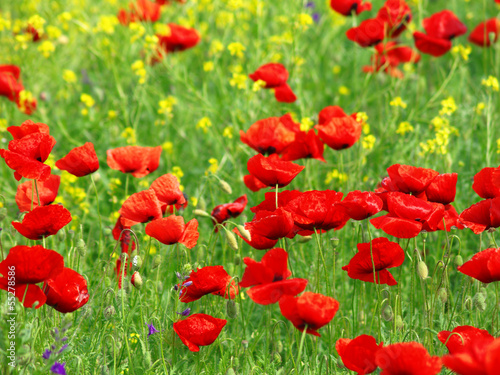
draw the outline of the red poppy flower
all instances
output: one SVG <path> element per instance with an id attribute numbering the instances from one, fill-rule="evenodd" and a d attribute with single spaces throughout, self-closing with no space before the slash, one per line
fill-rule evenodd
<path id="1" fill-rule="evenodd" d="M 460 214 L 459 219 L 465 227 L 470 228 L 476 235 L 490 228 L 495 228 L 500 227 L 500 197 L 491 199 L 487 199 L 473 205 L 465 210 Z"/>
<path id="2" fill-rule="evenodd" d="M 383 204 L 382 199 L 378 197 L 375 193 L 371 192 L 352 191 L 347 194 L 343 201 L 338 204 L 345 209 L 345 213 L 353 220 L 363 220 L 377 213 L 382 210 Z"/>
<path id="3" fill-rule="evenodd" d="M 462 273 L 480 281 L 484 283 L 489 283 L 497 281 L 500 281 L 500 248 L 490 248 L 477 253 L 468 261 L 456 269 Z"/>
<path id="4" fill-rule="evenodd" d="M 65 267 L 61 272 L 45 281 L 43 286 L 43 290 L 47 298 L 46 303 L 58 311 L 64 313 L 72 312 L 78 309 L 87 303 L 89 296 L 87 288 L 87 283 L 84 277 L 74 270 Z"/>
<path id="5" fill-rule="evenodd" d="M 184 320 L 173 323 L 173 328 L 181 340 L 188 348 L 191 352 L 198 352 L 200 346 L 206 346 L 211 344 L 216 340 L 224 326 L 226 325 L 227 321 L 223 319 L 219 319 L 205 314 L 194 314 Z"/>
<path id="6" fill-rule="evenodd" d="M 41 206 L 46 206 L 54 202 L 57 195 L 60 184 L 61 177 L 57 175 L 51 175 L 46 181 L 37 183 L 38 197 L 33 190 L 33 181 L 26 181 L 18 186 L 15 198 L 18 207 L 21 212 L 29 211 L 33 208 L 38 207 L 38 200 L 40 200 Z"/>
<path id="7" fill-rule="evenodd" d="M 423 228 L 423 225 L 426 224 L 425 230 L 437 230 L 438 225 L 444 216 L 444 206 L 439 204 L 434 205 L 431 203 L 407 194 L 399 192 L 389 192 L 386 196 L 389 214 L 371 219 L 370 223 L 379 229 L 390 235 L 400 238 L 412 238 L 418 235 Z"/>
<path id="8" fill-rule="evenodd" d="M 99 169 L 99 162 L 93 144 L 88 142 L 82 146 L 74 148 L 64 157 L 56 162 L 56 167 L 61 170 L 64 170 L 77 177 L 82 177 L 91 174 Z"/>
<path id="9" fill-rule="evenodd" d="M 431 183 L 439 174 L 439 172 L 429 169 L 406 165 L 394 164 L 387 169 L 392 184 L 396 186 L 398 190 L 404 193 L 416 195 L 421 193 L 426 190 Z"/>
<path id="10" fill-rule="evenodd" d="M 435 57 L 439 57 L 447 53 L 451 49 L 452 45 L 450 40 L 439 38 L 417 31 L 413 35 L 416 48 L 423 53 L 431 55 Z"/>
<path id="11" fill-rule="evenodd" d="M 433 375 L 438 374 L 441 370 L 442 365 L 439 357 L 430 355 L 422 344 L 414 342 L 405 342 L 403 343 L 398 343 L 386 346 L 382 348 L 376 353 L 375 362 L 382 370 L 381 374 L 386 375 Z"/>
<path id="12" fill-rule="evenodd" d="M 144 21 L 155 22 L 159 20 L 161 12 L 161 8 L 160 4 L 155 3 L 148 0 L 136 0 L 136 3 L 129 3 L 130 12 L 121 8 L 117 16 L 120 23 L 125 26 L 132 22 Z"/>
<path id="13" fill-rule="evenodd" d="M 440 203 L 444 205 L 447 205 L 454 201 L 456 193 L 457 173 L 447 173 L 443 174 L 440 174 L 435 177 L 425 190 L 425 194 L 428 201 Z"/>
<path id="14" fill-rule="evenodd" d="M 290 103 L 295 102 L 297 98 L 290 87 L 287 83 L 289 73 L 283 65 L 278 63 L 269 63 L 261 66 L 253 73 L 248 76 L 254 81 L 262 80 L 267 84 L 263 87 L 269 89 L 274 89 L 275 97 L 278 102 Z"/>
<path id="15" fill-rule="evenodd" d="M 14 140 L 20 139 L 27 135 L 34 133 L 41 133 L 48 134 L 51 132 L 47 124 L 41 123 L 35 123 L 31 120 L 27 120 L 19 126 L 11 126 L 6 129 L 12 135 Z"/>
<path id="16" fill-rule="evenodd" d="M 30 247 L 28 246 L 16 246 L 11 248 L 6 258 L 0 264 L 0 273 L 2 276 L 0 279 L 0 289 L 8 291 L 13 286 L 8 284 L 11 278 L 13 266 L 15 269 L 15 295 L 21 303 L 24 297 L 24 307 L 32 307 L 35 302 L 39 302 L 36 308 L 40 308 L 46 302 L 46 296 L 36 284 L 55 276 L 63 270 L 64 266 L 64 261 L 62 256 L 55 251 L 47 249 L 39 245 Z"/>
<path id="17" fill-rule="evenodd" d="M 318 135 L 323 142 L 331 148 L 335 150 L 342 150 L 350 147 L 359 140 L 362 130 L 362 124 L 356 121 L 356 114 L 349 116 L 338 106 L 329 106 L 322 110 L 319 115 L 319 124 L 314 127 L 318 130 Z"/>
<path id="18" fill-rule="evenodd" d="M 372 9 L 372 3 L 362 0 L 330 0 L 330 7 L 335 11 L 345 16 L 350 16 L 354 13 L 359 14 L 365 11 L 368 11 Z"/>
<path id="19" fill-rule="evenodd" d="M 386 43 L 380 43 L 375 46 L 375 53 L 372 57 L 372 65 L 363 67 L 363 72 L 370 73 L 377 72 L 381 70 L 394 77 L 399 78 L 403 78 L 403 74 L 397 67 L 403 63 L 417 63 L 420 59 L 420 55 L 410 47 L 398 45 L 397 42 L 388 42 Z"/>
<path id="20" fill-rule="evenodd" d="M 302 131 L 296 134 L 295 140 L 284 149 L 282 153 L 282 160 L 289 161 L 293 161 L 305 158 L 311 158 L 319 160 L 325 162 L 323 155 L 324 151 L 324 144 L 312 128 L 307 132 Z"/>
<path id="21" fill-rule="evenodd" d="M 483 22 L 482 22 L 473 29 L 468 38 L 469 41 L 481 47 L 490 47 L 492 44 L 497 42 L 500 32 L 500 21 L 496 18 L 492 18 L 488 20 Z"/>
<path id="22" fill-rule="evenodd" d="M 281 117 L 272 117 L 260 120 L 251 125 L 245 134 L 241 129 L 240 132 L 240 140 L 261 154 L 279 154 L 289 145 L 295 140 L 297 134 L 300 130 L 300 125 L 294 122 L 289 114 L 287 114 Z"/>
<path id="23" fill-rule="evenodd" d="M 15 101 L 18 96 L 20 91 L 24 90 L 24 87 L 20 81 L 20 73 L 21 71 L 19 67 L 14 65 L 0 65 L 0 96 L 5 96 L 11 101 Z"/>
<path id="24" fill-rule="evenodd" d="M 271 240 L 276 240 L 288 236 L 293 235 L 292 230 L 294 226 L 294 220 L 292 215 L 289 211 L 279 208 L 274 211 L 267 211 L 263 210 L 258 212 L 250 223 L 248 223 L 251 232 Z"/>
<path id="25" fill-rule="evenodd" d="M 124 229 L 130 229 L 130 226 L 124 225 L 122 222 L 122 218 L 123 217 L 119 216 L 115 225 L 112 231 L 113 238 L 117 241 L 120 240 L 121 246 L 121 252 L 129 253 L 130 246 L 132 251 L 136 248 L 135 242 L 133 240 L 131 246 L 130 244 L 131 240 L 131 235 L 130 231 Z"/>
<path id="26" fill-rule="evenodd" d="M 162 204 L 162 212 L 165 212 L 167 206 L 175 205 L 177 207 L 187 204 L 187 201 L 184 196 L 180 188 L 179 179 L 178 181 L 177 177 L 169 173 L 162 176 L 154 180 L 150 187 L 155 193 L 158 199 Z"/>
<path id="27" fill-rule="evenodd" d="M 7 165 L 14 170 L 14 177 L 19 181 L 22 177 L 44 181 L 50 176 L 51 168 L 47 165 L 43 164 L 49 155 L 56 142 L 52 136 L 44 133 L 31 133 L 19 139 L 15 139 L 9 142 L 8 150 L 0 149 L 0 156 L 4 158 Z"/>
<path id="28" fill-rule="evenodd" d="M 323 230 L 327 231 L 333 229 L 337 230 L 342 228 L 350 218 L 346 213 L 344 208 L 338 204 L 342 200 L 343 193 L 331 190 L 319 191 L 314 190 L 303 193 L 291 201 L 285 206 L 285 210 L 291 212 L 296 226 L 302 229 L 311 231 L 315 230 Z"/>
<path id="29" fill-rule="evenodd" d="M 498 359 L 500 355 L 500 338 L 493 340 L 488 337 L 481 337 L 476 339 L 464 346 L 463 350 L 457 353 L 451 353 L 442 357 L 442 361 L 445 367 L 460 375 L 494 375 L 498 374 Z"/>
<path id="30" fill-rule="evenodd" d="M 242 213 L 246 206 L 248 201 L 246 194 L 236 199 L 233 203 L 222 204 L 217 206 L 212 210 L 211 215 L 217 221 L 213 224 L 222 223 L 227 220 L 231 218 L 236 218 Z"/>
<path id="31" fill-rule="evenodd" d="M 125 226 L 129 227 L 138 223 L 144 223 L 153 220 L 160 219 L 162 216 L 161 204 L 152 188 L 147 190 L 133 194 L 125 200 L 119 212 L 122 217 L 122 222 Z"/>
<path id="32" fill-rule="evenodd" d="M 377 367 L 375 360 L 376 353 L 383 347 L 383 343 L 377 344 L 375 338 L 369 335 L 362 335 L 352 339 L 348 339 L 342 338 L 337 341 L 335 347 L 345 367 L 356 372 L 360 375 L 369 374 L 373 372 Z"/>
<path id="33" fill-rule="evenodd" d="M 461 222 L 458 214 L 455 208 L 451 205 L 445 205 L 444 208 L 445 209 L 444 214 L 444 218 L 443 216 L 444 222 L 440 221 L 437 228 L 439 230 L 445 230 L 449 232 L 452 228 L 453 227 L 454 227 L 461 230 L 464 229 L 464 225 Z"/>
<path id="34" fill-rule="evenodd" d="M 267 250 L 273 248 L 277 243 L 279 239 L 272 240 L 257 234 L 253 232 L 252 226 L 249 222 L 244 224 L 245 229 L 249 231 L 250 235 L 250 240 L 241 235 L 237 227 L 233 228 L 233 232 L 237 234 L 241 238 L 252 247 L 258 250 Z"/>
<path id="35" fill-rule="evenodd" d="M 244 183 L 247 188 L 253 192 L 256 192 L 262 189 L 267 187 L 267 185 L 266 185 L 259 180 L 254 176 L 249 174 L 250 175 L 245 175 L 243 178 Z"/>
<path id="36" fill-rule="evenodd" d="M 224 270 L 223 266 L 207 266 L 190 272 L 189 277 L 182 283 L 178 285 L 180 292 L 179 300 L 186 303 L 195 301 L 208 294 L 223 296 L 227 299 L 229 298 L 234 299 L 238 292 L 238 288 L 233 281 L 230 288 L 229 285 L 231 282 L 231 276 Z M 229 286 L 230 292 L 230 296 L 228 296 L 227 292 Z"/>
<path id="37" fill-rule="evenodd" d="M 358 43 L 362 47 L 366 47 L 373 46 L 383 41 L 384 37 L 384 23 L 380 19 L 377 18 L 373 19 L 368 19 L 361 22 L 359 26 L 349 29 L 346 33 L 347 38 L 352 41 Z"/>
<path id="38" fill-rule="evenodd" d="M 307 333 L 317 336 L 322 336 L 316 331 L 330 322 L 338 311 L 339 305 L 338 301 L 330 297 L 310 292 L 304 292 L 301 296 L 297 297 L 290 295 L 285 295 L 279 300 L 279 304 L 282 315 L 287 319 L 291 321 L 294 326 L 302 332 L 307 324 Z"/>
<path id="39" fill-rule="evenodd" d="M 183 51 L 187 49 L 191 48 L 197 45 L 200 40 L 200 36 L 198 32 L 194 29 L 185 27 L 171 23 L 169 23 L 168 26 L 170 33 L 167 35 L 156 34 L 159 40 L 159 45 L 164 51 L 168 52 L 172 52 Z"/>
<path id="40" fill-rule="evenodd" d="M 26 214 L 21 222 L 12 222 L 12 224 L 17 231 L 26 238 L 33 240 L 38 240 L 55 234 L 72 220 L 70 212 L 61 205 L 50 205 L 48 206 L 40 206 L 35 208 Z"/>
<path id="41" fill-rule="evenodd" d="M 252 175 L 267 186 L 274 187 L 283 187 L 289 184 L 304 168 L 304 167 L 288 161 L 280 160 L 278 156 L 274 154 L 266 157 L 261 154 L 257 154 L 248 160 L 247 164 L 247 168 L 251 175 Z"/>
<path id="42" fill-rule="evenodd" d="M 199 237 L 198 226 L 198 221 L 195 219 L 190 220 L 187 224 L 184 224 L 184 217 L 172 215 L 168 217 L 155 220 L 145 226 L 146 234 L 156 239 L 162 243 L 168 245 L 179 243 L 183 244 L 190 249 L 195 246 Z"/>
<path id="43" fill-rule="evenodd" d="M 124 173 L 130 173 L 135 177 L 143 177 L 155 171 L 158 167 L 162 150 L 161 146 L 153 147 L 127 146 L 123 147 L 107 150 L 107 164 L 111 169 L 118 170 Z"/>
<path id="44" fill-rule="evenodd" d="M 266 192 L 264 201 L 254 207 L 250 208 L 250 211 L 256 214 L 260 211 L 275 211 L 277 207 L 276 206 L 276 192 Z M 290 202 L 296 198 L 301 196 L 303 193 L 298 190 L 285 190 L 278 193 L 278 206 L 283 208 L 287 206 Z"/>
<path id="45" fill-rule="evenodd" d="M 406 25 L 409 24 L 412 18 L 411 10 L 404 0 L 387 0 L 383 6 L 379 10 L 376 18 L 384 23 L 385 33 L 388 37 L 395 38 L 401 34 L 406 28 Z"/>
<path id="46" fill-rule="evenodd" d="M 249 257 L 244 258 L 244 262 L 247 266 L 243 275 L 242 280 L 239 284 L 240 287 L 252 287 L 246 292 L 253 301 L 259 304 L 266 305 L 276 303 L 282 296 L 287 295 L 295 296 L 304 290 L 308 281 L 304 279 L 286 279 L 292 275 L 287 266 L 288 254 L 285 250 L 278 248 L 274 248 L 265 253 L 260 262 L 257 262 Z"/>
<path id="47" fill-rule="evenodd" d="M 466 326 L 459 326 L 455 328 L 451 331 L 442 331 L 438 333 L 438 339 L 444 344 L 445 344 L 451 355 L 463 352 L 467 350 L 466 348 L 470 345 L 474 345 L 474 341 L 479 340 L 485 340 L 490 342 L 494 341 L 494 337 L 485 330 L 476 328 L 472 326 L 464 325 Z"/>
<path id="48" fill-rule="evenodd" d="M 357 245 L 358 252 L 351 260 L 348 265 L 341 268 L 347 272 L 350 278 L 374 283 L 376 281 L 377 284 L 386 284 L 390 286 L 397 285 L 397 283 L 387 268 L 399 267 L 403 262 L 405 258 L 404 250 L 396 243 L 390 241 L 386 238 L 374 238 L 370 243 L 361 243 Z M 376 273 L 376 279 L 374 273 L 374 268 Z"/>
<path id="49" fill-rule="evenodd" d="M 472 186 L 473 190 L 482 198 L 486 199 L 500 197 L 500 167 L 496 168 L 484 168 L 480 171 L 474 176 L 474 182 Z"/>

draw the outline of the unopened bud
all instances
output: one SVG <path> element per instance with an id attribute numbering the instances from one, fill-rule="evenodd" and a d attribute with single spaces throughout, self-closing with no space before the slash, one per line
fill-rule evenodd
<path id="1" fill-rule="evenodd" d="M 211 217 L 211 215 L 205 211 L 200 209 L 195 209 L 193 212 L 194 215 L 197 216 L 207 217 Z"/>
<path id="2" fill-rule="evenodd" d="M 114 290 L 111 288 L 109 288 L 104 291 L 105 304 L 110 304 L 114 295 Z"/>
<path id="3" fill-rule="evenodd" d="M 454 260 L 454 263 L 456 267 L 458 267 L 462 266 L 464 262 L 462 257 L 461 255 L 457 255 Z"/>
<path id="4" fill-rule="evenodd" d="M 239 254 L 236 254 L 234 258 L 234 265 L 237 266 L 241 264 L 241 258 Z"/>
<path id="5" fill-rule="evenodd" d="M 57 237 L 59 240 L 60 241 L 64 241 L 66 238 L 66 232 L 64 228 L 61 228 L 57 233 Z M 1 218 L 0 220 L 1 222 Z"/>
<path id="6" fill-rule="evenodd" d="M 404 324 L 404 323 L 401 316 L 399 315 L 397 315 L 395 319 L 395 324 L 396 328 L 400 330 L 401 329 L 403 328 Z"/>
<path id="7" fill-rule="evenodd" d="M 158 254 L 153 258 L 153 262 L 152 269 L 154 269 L 156 268 L 161 264 L 162 258 L 160 254 Z"/>
<path id="8" fill-rule="evenodd" d="M 182 270 L 182 274 L 186 275 L 190 274 L 193 269 L 192 265 L 190 263 L 186 263 L 185 265 L 184 263 Z"/>
<path id="9" fill-rule="evenodd" d="M 226 237 L 228 244 L 233 250 L 237 251 L 238 249 L 238 245 L 235 234 L 234 233 L 226 229 L 225 232 Z"/>
<path id="10" fill-rule="evenodd" d="M 313 237 L 311 236 L 300 236 L 298 240 L 299 243 L 306 243 L 312 240 Z"/>
<path id="11" fill-rule="evenodd" d="M 330 239 L 332 247 L 334 250 L 338 247 L 339 243 L 339 239 L 334 237 Z"/>
<path id="12" fill-rule="evenodd" d="M 103 312 L 104 317 L 106 320 L 110 319 L 114 314 L 115 316 L 116 311 L 114 306 L 113 305 L 109 305 L 111 306 L 106 307 Z"/>
<path id="13" fill-rule="evenodd" d="M 80 255 L 80 256 L 84 257 L 86 254 L 87 248 L 85 243 L 83 239 L 78 239 L 76 243 L 76 249 Z"/>
<path id="14" fill-rule="evenodd" d="M 138 255 L 136 255 L 132 257 L 132 262 L 133 270 L 137 270 L 140 269 L 143 263 L 142 258 Z"/>
<path id="15" fill-rule="evenodd" d="M 425 280 L 428 276 L 428 268 L 424 261 L 420 260 L 418 263 L 417 268 L 417 272 L 421 279 Z"/>
<path id="16" fill-rule="evenodd" d="M 471 298 L 469 297 L 468 296 L 465 300 L 464 305 L 467 310 L 471 310 L 473 306 L 473 303 Z"/>
<path id="17" fill-rule="evenodd" d="M 143 282 L 142 278 L 139 272 L 137 271 L 135 271 L 132 276 L 131 278 L 131 282 L 132 284 L 135 288 L 140 290 L 142 288 Z"/>
<path id="18" fill-rule="evenodd" d="M 68 230 L 68 238 L 71 240 L 73 240 L 75 234 L 74 230 L 70 230 L 72 229 Z"/>
<path id="19" fill-rule="evenodd" d="M 249 241 L 251 241 L 251 235 L 249 231 L 242 225 L 237 225 L 237 228 L 242 237 Z"/>
<path id="20" fill-rule="evenodd" d="M 219 185 L 222 190 L 226 193 L 228 194 L 232 194 L 232 189 L 230 185 L 225 181 L 220 179 L 219 181 Z"/>
<path id="21" fill-rule="evenodd" d="M 480 312 L 484 312 L 486 309 L 486 305 L 485 298 L 484 294 L 480 293 L 477 293 L 474 297 L 473 299 L 473 303 L 474 305 Z"/>
<path id="22" fill-rule="evenodd" d="M 437 291 L 437 295 L 439 299 L 443 304 L 447 302 L 448 296 L 447 290 L 445 288 L 441 288 Z"/>
<path id="23" fill-rule="evenodd" d="M 283 344 L 281 340 L 278 340 L 274 342 L 274 350 L 279 353 L 281 353 L 283 350 L 284 349 Z"/>
<path id="24" fill-rule="evenodd" d="M 226 304 L 226 310 L 227 316 L 231 319 L 235 319 L 238 315 L 238 309 L 236 303 L 232 300 L 229 299 Z"/>
<path id="25" fill-rule="evenodd" d="M 0 210 L 0 221 L 3 221 L 7 215 L 8 212 L 6 208 L 5 207 L 1 207 Z"/>
<path id="26" fill-rule="evenodd" d="M 382 318 L 386 321 L 392 321 L 392 320 L 394 317 L 393 311 L 391 306 L 389 305 L 387 305 L 383 307 L 382 312 Z"/>

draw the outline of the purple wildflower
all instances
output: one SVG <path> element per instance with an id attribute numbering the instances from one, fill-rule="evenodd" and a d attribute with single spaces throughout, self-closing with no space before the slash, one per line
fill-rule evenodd
<path id="1" fill-rule="evenodd" d="M 178 311 L 177 314 L 184 316 L 189 316 L 189 315 L 191 311 L 191 310 L 189 307 L 183 311 L 179 313 Z"/>
<path id="2" fill-rule="evenodd" d="M 48 349 L 46 349 L 44 353 L 43 352 L 42 357 L 45 359 L 49 359 L 51 354 L 53 354 L 51 353 L 53 352 Z"/>
<path id="3" fill-rule="evenodd" d="M 68 348 L 68 344 L 64 344 L 58 352 L 59 355 L 61 353 Z"/>
<path id="4" fill-rule="evenodd" d="M 320 17 L 319 13 L 313 13 L 312 17 L 315 23 L 318 23 L 320 18 Z"/>
<path id="5" fill-rule="evenodd" d="M 315 8 L 315 3 L 313 1 L 309 1 L 308 3 L 307 1 L 306 8 L 313 8 L 311 9 Z"/>
<path id="6" fill-rule="evenodd" d="M 55 362 L 53 366 L 50 369 L 52 373 L 62 375 L 67 375 L 64 366 L 65 366 L 65 362 L 61 364 L 62 363 Z"/>
<path id="7" fill-rule="evenodd" d="M 146 324 L 148 328 L 148 339 L 149 337 L 149 336 L 155 333 L 156 333 L 160 332 L 152 325 L 154 324 L 147 324 L 146 322 Z"/>

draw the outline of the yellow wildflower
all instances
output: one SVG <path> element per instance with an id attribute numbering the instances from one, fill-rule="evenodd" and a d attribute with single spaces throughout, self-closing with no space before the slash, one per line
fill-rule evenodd
<path id="1" fill-rule="evenodd" d="M 389 102 L 390 106 L 399 107 L 403 108 L 404 110 L 407 106 L 407 103 L 403 101 L 401 97 L 397 96 L 391 101 Z"/>
<path id="2" fill-rule="evenodd" d="M 342 183 L 343 182 L 347 181 L 348 178 L 347 174 L 344 173 L 340 173 L 337 169 L 333 169 L 331 172 L 327 173 L 325 181 L 325 184 L 330 184 L 333 180 L 337 180 Z"/>
<path id="3" fill-rule="evenodd" d="M 244 53 L 243 53 L 246 49 L 241 43 L 237 42 L 232 42 L 234 43 L 230 43 L 227 48 L 230 52 L 231 56 L 235 56 L 239 58 L 243 58 L 244 57 Z"/>
<path id="4" fill-rule="evenodd" d="M 182 170 L 179 166 L 174 166 L 172 169 L 172 174 L 177 177 L 180 183 L 181 178 L 185 175 L 184 174 Z"/>
<path id="5" fill-rule="evenodd" d="M 470 53 L 472 52 L 472 49 L 470 45 L 467 45 L 466 47 L 461 44 L 458 45 L 453 47 L 451 51 L 453 55 L 458 56 L 460 56 L 464 61 L 468 61 Z"/>
<path id="6" fill-rule="evenodd" d="M 82 93 L 80 97 L 80 101 L 83 103 L 89 108 L 93 107 L 95 104 L 95 100 L 91 97 L 93 96 L 87 95 L 89 94 Z"/>
<path id="7" fill-rule="evenodd" d="M 210 167 L 205 171 L 205 175 L 207 175 L 210 173 L 215 174 L 217 171 L 219 167 L 218 160 L 214 158 L 210 158 L 208 161 L 210 165 Z"/>
<path id="8" fill-rule="evenodd" d="M 499 91 L 500 89 L 499 82 L 497 78 L 493 76 L 490 75 L 487 79 L 483 79 L 481 82 L 482 85 L 488 87 L 489 87 L 494 91 Z"/>
<path id="9" fill-rule="evenodd" d="M 479 102 L 475 107 L 474 109 L 476 114 L 480 116 L 485 108 L 485 103 L 483 102 Z"/>
<path id="10" fill-rule="evenodd" d="M 224 49 L 224 45 L 218 40 L 213 40 L 209 48 L 209 55 L 211 56 L 219 53 L 223 51 Z"/>
<path id="11" fill-rule="evenodd" d="M 301 13 L 297 15 L 297 22 L 300 29 L 304 31 L 306 30 L 314 23 L 312 18 L 309 14 L 305 13 Z"/>
<path id="12" fill-rule="evenodd" d="M 500 139 L 499 137 L 496 141 L 497 147 L 497 154 L 500 154 Z"/>
<path id="13" fill-rule="evenodd" d="M 211 120 L 207 117 L 203 117 L 203 118 L 199 120 L 196 126 L 197 129 L 202 129 L 204 133 L 206 133 L 208 132 L 208 128 L 212 126 L 212 124 Z"/>
<path id="14" fill-rule="evenodd" d="M 232 76 L 232 78 L 230 80 L 230 84 L 233 88 L 235 86 L 239 88 L 240 89 L 244 89 L 246 88 L 246 84 L 247 76 L 244 74 L 237 73 L 233 73 Z"/>
<path id="15" fill-rule="evenodd" d="M 346 96 L 350 94 L 350 89 L 345 86 L 340 86 L 338 91 L 340 95 Z"/>
<path id="16" fill-rule="evenodd" d="M 47 27 L 47 34 L 50 39 L 55 39 L 59 38 L 62 34 L 61 30 L 54 26 L 50 25 L 48 26 Z"/>
<path id="17" fill-rule="evenodd" d="M 134 22 L 131 22 L 129 25 L 129 29 L 134 32 L 130 39 L 130 43 L 133 43 L 139 39 L 145 34 L 146 30 L 142 24 Z"/>
<path id="18" fill-rule="evenodd" d="M 108 119 L 111 120 L 117 117 L 117 112 L 114 110 L 109 110 L 108 113 Z"/>
<path id="19" fill-rule="evenodd" d="M 258 79 L 260 80 L 255 81 L 252 86 L 252 91 L 256 92 L 259 91 L 266 86 L 266 82 L 262 80 Z"/>
<path id="20" fill-rule="evenodd" d="M 397 130 L 396 131 L 397 134 L 404 135 L 409 132 L 413 132 L 414 131 L 414 127 L 408 122 L 401 122 L 399 125 Z"/>
<path id="21" fill-rule="evenodd" d="M 457 110 L 457 107 L 454 98 L 450 96 L 446 99 L 442 100 L 441 103 L 442 109 L 438 112 L 441 116 L 445 115 L 445 114 L 449 116 Z"/>
<path id="22" fill-rule="evenodd" d="M 306 117 L 304 118 L 302 118 L 300 124 L 300 130 L 303 131 L 309 131 L 314 124 L 314 123 L 310 118 Z"/>
<path id="23" fill-rule="evenodd" d="M 121 134 L 121 137 L 125 139 L 126 139 L 127 144 L 136 144 L 136 133 L 134 129 L 130 127 L 126 127 Z"/>
<path id="24" fill-rule="evenodd" d="M 166 153 L 171 154 L 173 153 L 173 143 L 168 141 L 162 144 L 162 148 Z"/>
<path id="25" fill-rule="evenodd" d="M 190 197 L 190 200 L 193 207 L 196 207 L 198 203 L 198 198 L 196 197 Z"/>
<path id="26" fill-rule="evenodd" d="M 376 141 L 376 138 L 371 134 L 370 134 L 363 137 L 362 142 L 362 147 L 365 149 L 370 150 L 373 148 Z"/>
<path id="27" fill-rule="evenodd" d="M 77 77 L 73 70 L 66 69 L 64 71 L 63 69 L 63 74 L 62 76 L 63 80 L 67 82 L 68 83 L 74 83 L 77 81 Z"/>
<path id="28" fill-rule="evenodd" d="M 232 139 L 233 137 L 233 128 L 232 126 L 228 126 L 224 128 L 222 136 L 227 138 Z"/>
<path id="29" fill-rule="evenodd" d="M 332 72 L 335 74 L 339 74 L 341 71 L 341 67 L 338 65 L 334 65 L 332 69 Z"/>
<path id="30" fill-rule="evenodd" d="M 205 72 L 212 71 L 214 68 L 214 63 L 211 61 L 207 61 L 203 63 L 203 69 Z"/>
<path id="31" fill-rule="evenodd" d="M 50 57 L 51 53 L 55 51 L 55 47 L 53 43 L 51 41 L 45 40 L 37 47 L 37 50 L 42 53 L 42 55 L 46 58 Z"/>
<path id="32" fill-rule="evenodd" d="M 159 105 L 158 114 L 164 114 L 168 116 L 168 117 L 172 117 L 173 107 L 177 104 L 177 100 L 176 98 L 172 96 L 168 96 L 167 98 L 162 100 L 158 103 Z"/>

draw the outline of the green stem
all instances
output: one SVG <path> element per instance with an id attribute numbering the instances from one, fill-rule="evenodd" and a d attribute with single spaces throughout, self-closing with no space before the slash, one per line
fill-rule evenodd
<path id="1" fill-rule="evenodd" d="M 90 176 L 94 189 L 96 196 L 96 205 L 99 221 L 99 254 L 101 253 L 102 247 L 102 237 L 103 231 L 102 224 L 102 220 L 100 212 L 99 201 L 99 196 L 97 188 L 92 173 Z"/>
<path id="2" fill-rule="evenodd" d="M 297 369 L 300 368 L 301 360 L 301 356 L 306 335 L 308 326 L 306 324 L 303 329 L 303 330 L 299 347 L 299 349 L 296 362 L 296 366 L 298 366 L 298 368 L 296 367 L 297 372 L 299 375 L 300 371 Z"/>

